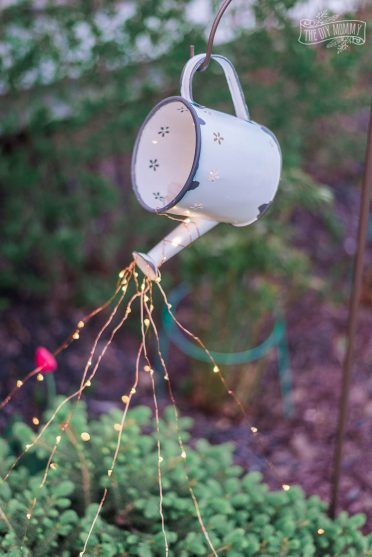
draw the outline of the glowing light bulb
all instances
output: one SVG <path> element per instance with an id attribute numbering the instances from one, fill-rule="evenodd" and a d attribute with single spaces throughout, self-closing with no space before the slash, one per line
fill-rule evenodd
<path id="1" fill-rule="evenodd" d="M 121 398 L 123 403 L 126 404 L 129 402 L 129 397 L 127 395 L 123 395 Z"/>
<path id="2" fill-rule="evenodd" d="M 74 340 L 78 340 L 79 338 L 79 334 L 77 331 L 73 333 L 72 337 Z"/>
<path id="3" fill-rule="evenodd" d="M 26 516 L 27 519 L 30 520 L 32 515 L 30 514 L 32 513 L 27 513 Z"/>
<path id="4" fill-rule="evenodd" d="M 317 531 L 318 535 L 323 535 L 325 532 L 326 531 L 322 528 L 319 528 Z"/>
<path id="5" fill-rule="evenodd" d="M 257 433 L 258 431 L 258 429 L 254 426 L 253 426 L 249 429 L 251 429 L 252 433 Z"/>
<path id="6" fill-rule="evenodd" d="M 17 388 L 18 388 L 22 387 L 23 383 L 23 381 L 19 380 L 17 380 L 16 384 Z"/>
<path id="7" fill-rule="evenodd" d="M 220 370 L 218 366 L 216 364 L 213 368 L 213 372 L 216 373 L 218 373 Z"/>
<path id="8" fill-rule="evenodd" d="M 181 458 L 186 459 L 186 452 L 183 450 L 181 453 Z"/>
<path id="9" fill-rule="evenodd" d="M 108 469 L 107 473 L 110 478 L 112 474 L 112 469 Z"/>
<path id="10" fill-rule="evenodd" d="M 59 444 L 61 440 L 61 436 L 59 434 L 57 437 L 56 435 L 56 441 L 55 439 L 57 446 Z"/>
<path id="11" fill-rule="evenodd" d="M 123 270 L 121 270 L 118 275 L 120 277 L 118 278 L 123 278 L 125 274 L 125 271 Z"/>
<path id="12" fill-rule="evenodd" d="M 130 394 L 135 394 L 136 393 L 136 389 L 134 388 L 132 388 L 130 392 L 132 393 Z"/>
<path id="13" fill-rule="evenodd" d="M 151 367 L 149 365 L 145 365 L 144 367 L 144 371 L 146 372 L 150 372 L 151 371 Z"/>
<path id="14" fill-rule="evenodd" d="M 35 425 L 39 425 L 39 423 L 40 423 L 38 418 L 37 417 L 33 417 L 32 419 L 32 423 Z"/>
<path id="15" fill-rule="evenodd" d="M 87 432 L 82 432 L 80 436 L 83 441 L 86 442 L 90 440 L 91 438 L 90 434 Z"/>
<path id="16" fill-rule="evenodd" d="M 144 323 L 146 327 L 149 327 L 150 323 L 150 321 L 147 317 L 145 320 L 144 318 Z"/>
<path id="17" fill-rule="evenodd" d="M 84 321 L 80 320 L 77 325 L 78 328 L 81 329 L 85 326 L 85 325 Z"/>
<path id="18" fill-rule="evenodd" d="M 36 377 L 37 381 L 39 381 L 40 382 L 44 380 L 44 378 L 42 374 L 40 373 L 38 373 Z"/>
<path id="19" fill-rule="evenodd" d="M 50 467 L 52 470 L 56 470 L 57 468 L 57 464 L 54 462 L 53 461 L 50 465 Z"/>
<path id="20" fill-rule="evenodd" d="M 287 484 L 283 484 L 282 487 L 284 491 L 288 491 L 290 490 L 290 486 Z"/>
<path id="21" fill-rule="evenodd" d="M 146 294 L 144 297 L 144 301 L 147 302 L 149 301 L 149 298 Z"/>
<path id="22" fill-rule="evenodd" d="M 160 465 L 163 461 L 164 460 L 162 456 L 160 456 L 158 460 L 158 461 Z"/>

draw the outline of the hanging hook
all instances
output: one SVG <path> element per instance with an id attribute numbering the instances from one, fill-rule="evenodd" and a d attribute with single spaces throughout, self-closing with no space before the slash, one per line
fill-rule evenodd
<path id="1" fill-rule="evenodd" d="M 219 24 L 221 19 L 232 0 L 223 0 L 217 13 L 212 24 L 208 40 L 206 51 L 206 56 L 202 64 L 199 66 L 198 71 L 204 72 L 208 68 L 210 61 L 212 53 L 214 38 Z M 192 52 L 190 49 L 190 53 Z"/>

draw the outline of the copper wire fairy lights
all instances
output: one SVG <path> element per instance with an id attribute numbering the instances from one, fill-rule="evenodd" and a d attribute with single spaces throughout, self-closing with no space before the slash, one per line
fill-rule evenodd
<path id="1" fill-rule="evenodd" d="M 172 310 L 172 306 L 169 302 L 165 292 L 161 285 L 161 281 L 155 281 L 161 293 L 169 313 L 171 317 L 179 328 L 196 342 L 204 351 L 208 357 L 212 365 L 212 372 L 218 376 L 227 394 L 232 398 L 239 410 L 251 433 L 253 433 L 256 440 L 261 449 L 263 448 L 258 437 L 258 428 L 250 423 L 248 413 L 243 404 L 235 392 L 228 385 L 224 375 L 214 359 L 210 351 L 199 337 L 195 335 L 183 325 L 176 317 Z M 285 491 L 290 491 L 290 484 L 284 483 L 282 478 L 270 460 L 265 457 L 262 457 L 264 461 L 273 473 L 281 488 Z"/>
<path id="2" fill-rule="evenodd" d="M 140 326 L 141 338 L 136 357 L 134 380 L 128 392 L 122 394 L 120 399 L 124 407 L 120 422 L 113 424 L 114 429 L 117 433 L 116 443 L 110 466 L 107 471 L 108 483 L 104 488 L 94 517 L 79 555 L 82 557 L 86 554 L 93 531 L 105 503 L 110 486 L 113 482 L 115 469 L 120 451 L 123 432 L 129 407 L 137 391 L 142 371 L 150 377 L 154 410 L 157 453 L 157 474 L 159 494 L 159 512 L 164 543 L 164 555 L 169 557 L 169 545 L 166 527 L 166 519 L 163 507 L 164 497 L 162 464 L 164 460 L 162 450 L 159 407 L 156 390 L 156 374 L 147 345 L 151 336 L 154 340 L 156 353 L 161 367 L 161 374 L 167 388 L 174 416 L 176 432 L 179 449 L 179 462 L 183 465 L 184 476 L 200 529 L 213 557 L 217 557 L 219 549 L 215 547 L 204 521 L 195 490 L 195 486 L 189 475 L 187 463 L 187 449 L 180 433 L 179 412 L 171 381 L 170 373 L 161 351 L 159 333 L 154 316 L 153 282 L 157 286 L 172 318 L 181 329 L 203 348 L 210 360 L 212 368 L 211 372 L 219 377 L 226 391 L 238 407 L 247 422 L 248 418 L 246 410 L 237 396 L 229 387 L 221 370 L 203 341 L 181 324 L 172 311 L 172 307 L 161 284 L 161 275 L 154 282 L 145 277 L 140 281 L 133 261 L 129 266 L 121 271 L 115 293 L 110 300 L 79 321 L 77 329 L 80 331 L 88 320 L 116 300 L 111 312 L 95 338 L 83 371 L 79 388 L 60 402 L 52 414 L 13 462 L 2 480 L 7 480 L 24 455 L 39 443 L 47 429 L 56 419 L 64 406 L 70 401 L 74 403 L 62 425 L 60 433 L 56 437 L 41 478 L 40 484 L 27 509 L 22 544 L 26 542 L 29 525 L 39 498 L 40 491 L 47 482 L 49 473 L 57 467 L 56 454 L 65 433 L 72 444 L 78 442 L 69 428 L 75 409 L 85 390 L 91 386 L 105 354 L 117 333 L 121 330 L 131 313 L 134 302 L 139 300 Z M 112 327 L 100 352 L 96 354 L 99 341 L 108 329 L 120 310 L 121 316 L 116 325 Z M 274 472 L 280 483 L 282 489 L 287 492 L 291 485 L 282 481 L 269 460 L 264 458 L 265 462 Z M 122 310 L 123 303 L 131 282 L 135 290 Z M 91 441 L 91 433 L 84 431 L 79 434 L 82 442 L 87 443 Z M 257 426 L 249 425 L 249 430 L 257 440 L 259 434 Z M 7 522 L 4 510 L 0 509 L 0 514 L 9 529 L 11 524 Z M 64 342 L 58 350 L 63 351 L 71 342 Z M 34 417 L 31 422 L 37 426 L 40 422 L 38 417 Z M 82 467 L 84 458 L 82 453 L 80 457 Z"/>
<path id="3" fill-rule="evenodd" d="M 109 338 L 101 352 L 93 369 L 87 380 L 86 379 L 88 371 L 92 364 L 92 359 L 95 353 L 97 346 L 99 340 L 112 321 L 120 306 L 125 296 L 128 286 L 130 277 L 134 271 L 134 265 L 132 262 L 127 268 L 119 273 L 119 286 L 116 290 L 116 293 L 122 290 L 120 297 L 109 317 L 98 333 L 85 366 L 79 389 L 75 392 L 64 399 L 57 407 L 50 418 L 42 427 L 31 443 L 27 444 L 22 452 L 15 460 L 4 477 L 4 481 L 7 480 L 14 469 L 26 453 L 37 444 L 49 426 L 56 418 L 60 411 L 67 402 L 76 398 L 75 404 L 64 423 L 61 431 L 61 435 L 57 435 L 49 457 L 40 483 L 35 497 L 32 500 L 26 514 L 27 520 L 23 539 L 27 538 L 28 524 L 32 517 L 38 498 L 40 491 L 46 483 L 49 471 L 54 468 L 53 460 L 64 433 L 68 430 L 75 408 L 81 397 L 84 390 L 90 386 L 102 359 L 117 332 L 122 326 L 128 317 L 131 310 L 131 306 L 138 293 L 131 298 L 127 305 L 124 316 L 120 322 L 113 330 Z M 90 317 L 98 313 L 98 308 L 88 316 Z M 115 299 L 115 295 L 109 299 Z M 105 308 L 108 304 L 106 301 Z"/>
<path id="4" fill-rule="evenodd" d="M 201 530 L 214 556 L 217 557 L 217 554 L 206 528 L 201 514 L 200 507 L 191 483 L 186 463 L 187 456 L 182 438 L 180 434 L 179 417 L 179 413 L 168 370 L 162 353 L 160 349 L 160 339 L 156 325 L 152 315 L 151 306 L 149 308 L 145 300 L 144 305 L 156 339 L 156 344 L 158 356 L 160 360 L 163 372 L 164 381 L 167 383 L 169 396 L 173 408 L 178 442 L 180 450 L 180 456 L 183 463 L 185 476 L 190 494 Z M 151 301 L 152 299 L 152 284 L 150 281 L 151 289 Z"/>
<path id="5" fill-rule="evenodd" d="M 134 267 L 134 262 L 131 265 L 119 272 L 119 276 L 114 293 L 106 302 L 96 308 L 77 323 L 76 327 L 73 331 L 51 354 L 55 357 L 57 356 L 62 352 L 69 347 L 71 343 L 79 339 L 80 337 L 79 331 L 94 317 L 103 311 L 112 304 L 123 285 L 123 281 L 125 281 L 127 274 L 130 274 Z M 17 392 L 31 379 L 36 376 L 37 380 L 41 381 L 44 379 L 43 374 L 43 367 L 39 364 L 23 378 L 18 378 L 14 387 L 0 403 L 0 411 L 7 406 Z"/>
<path id="6" fill-rule="evenodd" d="M 107 475 L 111 479 L 113 473 L 115 468 L 119 453 L 122 435 L 127 414 L 130 404 L 132 398 L 136 392 L 139 380 L 139 364 L 141 355 L 144 349 L 144 345 L 142 340 L 137 353 L 135 369 L 135 380 L 129 392 L 129 395 L 123 395 L 121 399 L 125 406 L 121 419 L 120 424 L 115 424 L 114 428 L 118 433 L 116 446 L 110 467 L 107 471 Z M 103 491 L 98 507 L 90 527 L 86 538 L 84 542 L 83 550 L 80 552 L 79 557 L 83 557 L 87 549 L 89 541 L 95 525 L 101 512 L 108 493 L 108 487 L 106 486 Z"/>
<path id="7" fill-rule="evenodd" d="M 158 458 L 157 463 L 157 468 L 159 492 L 159 512 L 161 519 L 162 531 L 164 540 L 165 552 L 165 556 L 168 557 L 169 553 L 169 545 L 165 525 L 165 521 L 163 509 L 163 488 L 161 466 L 163 459 L 161 452 L 160 427 L 159 418 L 159 411 L 156 393 L 154 377 L 154 370 L 152 369 L 148 354 L 146 344 L 146 336 L 148 332 L 148 325 L 146 326 L 144 322 L 144 293 L 141 297 L 140 313 L 141 317 L 141 326 L 142 340 L 144 348 L 144 356 L 147 363 L 146 368 L 146 372 L 150 374 L 152 388 L 154 408 L 157 440 L 157 454 Z M 149 290 L 150 284 L 148 279 L 143 279 L 141 287 L 143 293 Z M 145 282 L 148 285 L 145 287 Z"/>

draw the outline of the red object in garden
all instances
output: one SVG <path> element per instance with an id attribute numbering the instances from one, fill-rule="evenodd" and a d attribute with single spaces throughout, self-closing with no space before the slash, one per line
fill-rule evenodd
<path id="1" fill-rule="evenodd" d="M 56 360 L 52 353 L 45 347 L 40 346 L 36 348 L 35 357 L 35 362 L 37 367 L 40 368 L 40 371 L 46 373 L 54 372 L 57 369 L 58 365 Z"/>

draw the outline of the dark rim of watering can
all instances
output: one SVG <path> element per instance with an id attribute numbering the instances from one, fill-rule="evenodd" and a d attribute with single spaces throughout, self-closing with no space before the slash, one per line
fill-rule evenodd
<path id="1" fill-rule="evenodd" d="M 132 187 L 138 201 L 143 208 L 152 213 L 157 214 L 166 212 L 177 204 L 184 196 L 191 186 L 199 164 L 201 145 L 201 134 L 199 117 L 195 109 L 192 104 L 181 96 L 171 96 L 163 100 L 156 105 L 147 116 L 140 128 L 135 141 L 131 164 L 131 173 Z M 139 144 L 144 129 L 148 122 L 157 111 L 163 106 L 172 102 L 182 102 L 189 110 L 192 116 L 195 126 L 196 142 L 193 162 L 190 173 L 184 185 L 178 194 L 173 199 L 170 203 L 158 209 L 155 209 L 147 205 L 143 200 L 138 189 L 135 176 L 135 168 Z"/>

